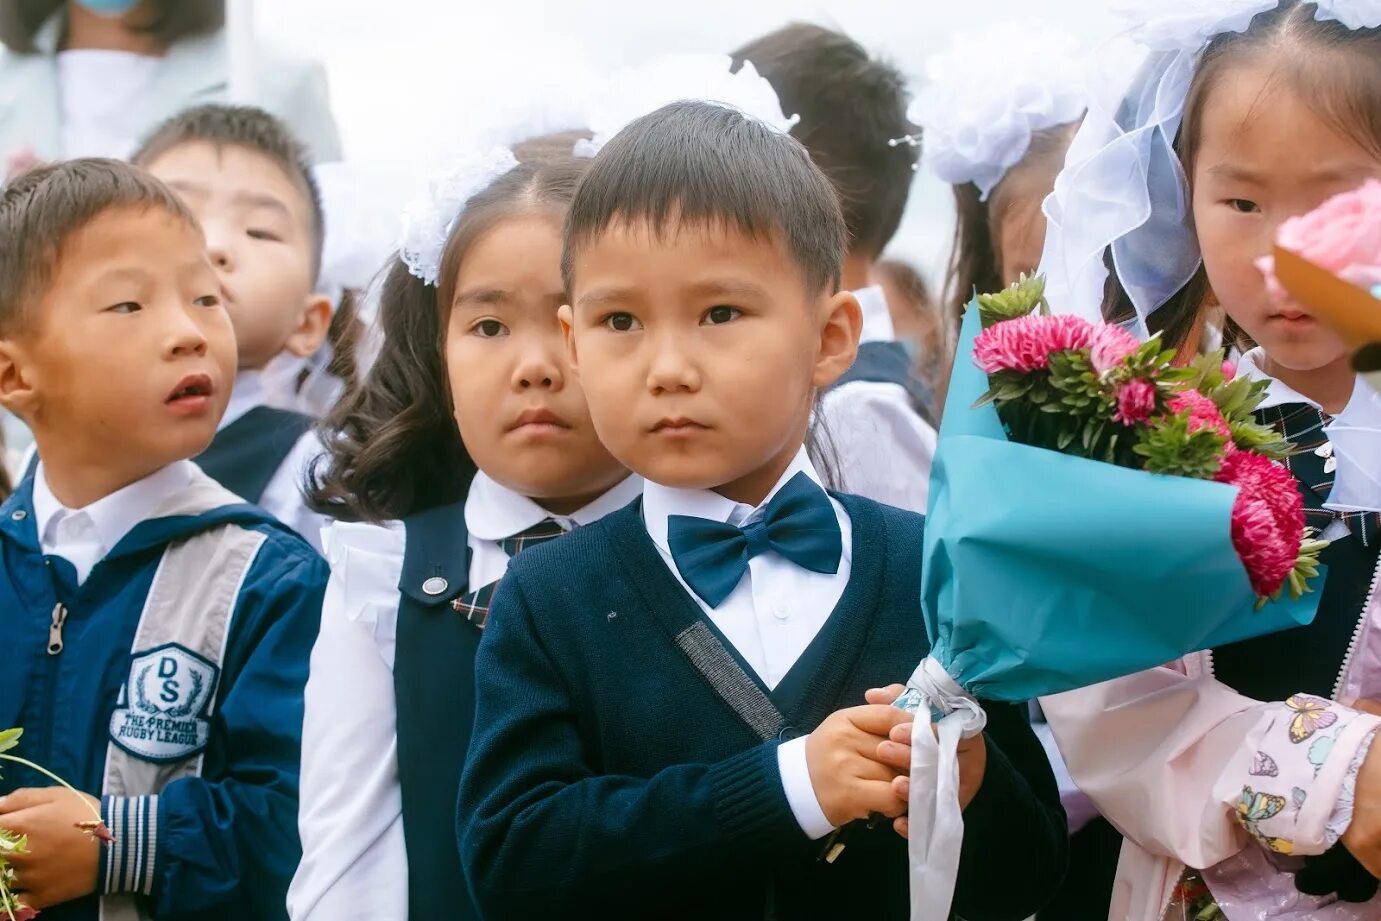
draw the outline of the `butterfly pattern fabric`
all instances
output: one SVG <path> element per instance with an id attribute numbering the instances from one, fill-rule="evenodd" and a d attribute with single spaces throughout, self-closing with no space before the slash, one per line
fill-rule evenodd
<path id="1" fill-rule="evenodd" d="M 1253 765 L 1250 771 L 1251 776 L 1262 777 L 1276 777 L 1280 774 L 1277 762 L 1269 755 L 1258 750 L 1254 756 Z"/>
<path id="2" fill-rule="evenodd" d="M 1314 696 L 1301 694 L 1292 696 L 1286 701 L 1286 705 L 1294 714 L 1289 723 L 1289 736 L 1292 743 L 1300 744 L 1310 739 L 1319 731 L 1333 726 L 1337 722 L 1338 716 L 1331 708 L 1330 702 Z"/>
<path id="3" fill-rule="evenodd" d="M 1246 830 L 1255 838 L 1273 852 L 1284 855 L 1292 855 L 1294 848 L 1293 842 L 1281 837 L 1272 836 L 1261 831 L 1259 823 L 1272 819 L 1284 812 L 1289 805 L 1287 800 L 1282 796 L 1255 791 L 1250 786 L 1244 786 L 1236 805 L 1238 819 Z"/>

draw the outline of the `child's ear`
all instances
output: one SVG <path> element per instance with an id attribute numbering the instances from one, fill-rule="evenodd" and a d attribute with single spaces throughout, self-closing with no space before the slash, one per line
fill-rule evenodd
<path id="1" fill-rule="evenodd" d="M 316 353 L 325 341 L 333 315 L 334 309 L 331 299 L 326 294 L 316 293 L 308 296 L 298 325 L 290 335 L 285 344 L 285 350 L 298 358 L 306 358 Z"/>
<path id="2" fill-rule="evenodd" d="M 558 309 L 557 316 L 566 345 L 568 361 L 572 368 L 578 371 L 577 351 L 573 334 L 573 309 L 571 305 L 563 305 Z"/>
<path id="3" fill-rule="evenodd" d="M 26 420 L 31 419 L 38 402 L 38 393 L 29 370 L 23 348 L 13 340 L 0 340 L 0 406 Z"/>
<path id="4" fill-rule="evenodd" d="M 823 309 L 825 318 L 820 334 L 820 346 L 815 365 L 813 383 L 817 389 L 826 389 L 850 369 L 856 358 L 863 324 L 861 307 L 853 294 L 848 291 L 842 291 L 829 298 Z"/>

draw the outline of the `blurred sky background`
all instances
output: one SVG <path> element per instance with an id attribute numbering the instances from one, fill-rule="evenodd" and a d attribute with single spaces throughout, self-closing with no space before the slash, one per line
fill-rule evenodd
<path id="1" fill-rule="evenodd" d="M 1119 27 L 1103 0 L 910 0 L 699 0 L 693 3 L 663 3 L 652 0 L 608 0 L 560 3 L 549 0 L 502 0 L 484 4 L 452 0 L 258 0 L 254 15 L 255 32 L 263 39 L 318 57 L 329 69 L 333 102 L 349 162 L 378 173 L 378 185 L 417 184 L 419 170 L 445 148 L 503 123 L 509 111 L 545 88 L 669 52 L 728 52 L 752 37 L 795 19 L 841 28 L 919 82 L 927 55 L 944 48 L 955 31 L 981 29 L 986 22 L 1039 18 L 1095 43 Z M 920 170 L 904 224 L 889 253 L 916 263 L 937 286 L 952 218 L 948 189 Z"/>

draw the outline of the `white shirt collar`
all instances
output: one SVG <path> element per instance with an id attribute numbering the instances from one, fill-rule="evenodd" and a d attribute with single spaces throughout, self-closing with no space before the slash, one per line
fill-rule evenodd
<path id="1" fill-rule="evenodd" d="M 890 342 L 895 340 L 895 331 L 883 288 L 877 284 L 852 292 L 861 306 L 863 321 L 860 343 L 871 342 Z"/>
<path id="2" fill-rule="evenodd" d="M 685 489 L 665 486 L 648 481 L 643 484 L 643 516 L 649 535 L 657 546 L 666 552 L 670 552 L 667 536 L 668 518 L 672 515 L 682 515 L 741 525 L 766 506 L 781 488 L 799 473 L 804 473 L 812 480 L 824 488 L 820 478 L 809 458 L 806 449 L 802 447 L 762 503 L 755 507 L 736 502 L 711 490 Z"/>
<path id="3" fill-rule="evenodd" d="M 65 518 L 82 514 L 89 519 L 105 553 L 109 553 L 133 528 L 149 517 L 165 496 L 181 489 L 191 482 L 195 468 L 190 461 L 180 461 L 169 465 L 80 509 L 68 509 L 55 497 L 47 483 L 44 465 L 40 462 L 34 475 L 33 500 L 36 527 L 44 552 L 61 554 L 61 547 L 55 545 L 57 526 Z"/>
<path id="4" fill-rule="evenodd" d="M 242 417 L 252 409 L 265 404 L 266 398 L 262 372 L 257 370 L 240 370 L 236 376 L 232 393 L 225 412 L 218 427 L 218 431 L 224 429 Z"/>
<path id="5" fill-rule="evenodd" d="M 1282 381 L 1269 375 L 1261 366 L 1265 353 L 1261 347 L 1255 347 L 1244 354 L 1238 364 L 1238 374 L 1253 381 L 1267 381 L 1268 385 L 1263 400 L 1257 409 L 1269 408 L 1289 403 L 1304 403 L 1322 411 L 1320 404 L 1297 391 Z M 1381 414 L 1375 394 L 1358 374 L 1355 379 L 1353 392 L 1341 413 L 1335 418 L 1340 421 L 1346 419 L 1348 425 L 1376 427 L 1381 425 Z"/>
<path id="6" fill-rule="evenodd" d="M 529 498 L 501 485 L 481 470 L 474 478 L 466 498 L 464 514 L 468 533 L 478 539 L 498 542 L 526 530 L 550 518 L 567 530 L 592 523 L 632 502 L 642 490 L 642 478 L 631 475 L 587 505 L 567 516 L 554 515 Z"/>

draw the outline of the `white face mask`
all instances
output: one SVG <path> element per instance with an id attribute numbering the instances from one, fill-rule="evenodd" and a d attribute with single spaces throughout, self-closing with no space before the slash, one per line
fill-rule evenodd
<path id="1" fill-rule="evenodd" d="M 122 17 L 133 9 L 139 4 L 140 0 L 77 0 L 79 5 L 96 14 L 108 18 L 117 19 Z"/>

